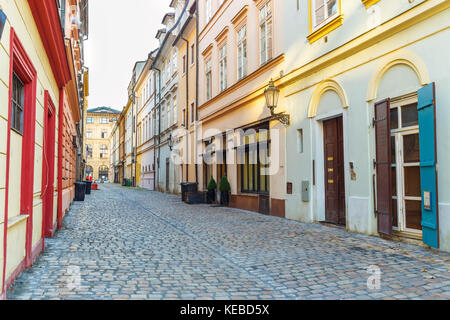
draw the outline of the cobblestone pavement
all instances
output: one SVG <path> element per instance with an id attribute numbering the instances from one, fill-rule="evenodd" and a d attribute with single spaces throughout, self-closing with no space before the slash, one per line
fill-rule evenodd
<path id="1" fill-rule="evenodd" d="M 348 232 L 317 224 L 307 224 L 226 208 L 213 208 L 207 205 L 191 206 L 181 203 L 180 197 L 113 185 L 101 185 L 101 191 L 95 191 L 82 203 L 74 203 L 64 222 L 64 227 L 51 239 L 46 240 L 46 248 L 33 267 L 21 274 L 8 293 L 8 299 L 262 299 L 450 299 L 450 255 L 421 247 Z M 368 268 L 373 265 L 380 267 L 381 289 L 369 289 L 367 285 L 368 277 L 377 275 L 368 273 Z"/>

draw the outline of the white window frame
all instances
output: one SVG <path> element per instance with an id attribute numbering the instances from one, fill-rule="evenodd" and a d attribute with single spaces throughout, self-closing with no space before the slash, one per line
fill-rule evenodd
<path id="1" fill-rule="evenodd" d="M 173 121 L 172 123 L 173 125 L 177 123 L 178 119 L 177 108 L 177 97 L 174 97 L 173 100 L 172 110 L 173 116 Z"/>
<path id="2" fill-rule="evenodd" d="M 206 59 L 205 66 L 205 75 L 206 95 L 206 100 L 208 101 L 212 99 L 212 58 L 210 57 Z"/>
<path id="3" fill-rule="evenodd" d="M 398 227 L 393 226 L 393 230 L 400 232 L 405 232 L 414 233 L 419 235 L 422 234 L 422 230 L 407 228 L 406 223 L 406 201 L 422 201 L 421 195 L 417 197 L 413 196 L 405 196 L 405 168 L 410 167 L 420 167 L 420 162 L 415 162 L 405 163 L 403 157 L 404 152 L 403 147 L 403 140 L 405 136 L 414 135 L 419 134 L 419 125 L 416 125 L 404 127 L 402 125 L 402 115 L 401 108 L 410 104 L 418 103 L 418 96 L 399 100 L 391 103 L 390 110 L 398 109 L 398 129 L 390 129 L 391 134 L 391 138 L 395 138 L 396 150 L 396 163 L 390 166 L 396 170 L 397 192 L 397 196 L 392 196 L 393 200 L 397 200 L 397 212 L 392 213 L 397 215 L 397 221 Z"/>
<path id="4" fill-rule="evenodd" d="M 268 0 L 259 10 L 259 17 L 258 15 L 259 23 L 259 53 L 260 65 L 263 65 L 272 59 L 273 55 L 273 19 L 272 0 Z M 264 27 L 264 32 L 262 31 Z"/>
<path id="5" fill-rule="evenodd" d="M 227 69 L 228 68 L 227 61 L 227 45 L 226 40 L 225 42 L 219 49 L 219 83 L 220 91 L 222 92 L 226 90 L 228 85 L 227 76 L 228 78 Z"/>
<path id="6" fill-rule="evenodd" d="M 247 75 L 247 26 L 245 23 L 237 32 L 237 77 L 238 81 L 246 77 Z M 243 32 L 244 36 L 241 36 Z"/>
<path id="7" fill-rule="evenodd" d="M 210 23 L 209 22 L 212 18 L 212 5 L 211 0 L 205 0 L 205 10 L 206 24 Z"/>
<path id="8" fill-rule="evenodd" d="M 339 12 L 340 0 L 336 0 L 336 12 L 330 15 L 328 15 L 328 2 L 331 0 L 321 0 L 323 1 L 324 13 L 324 20 L 318 23 L 317 21 L 317 17 L 316 12 L 317 11 L 316 4 L 316 0 L 310 0 L 311 2 L 311 11 L 312 27 L 313 31 L 319 29 L 339 15 Z"/>
<path id="9" fill-rule="evenodd" d="M 169 101 L 167 103 L 167 128 L 170 128 L 172 124 L 172 107 L 170 102 L 170 98 Z"/>
<path id="10" fill-rule="evenodd" d="M 175 74 L 178 70 L 178 54 L 176 50 L 175 50 L 172 55 L 172 76 L 175 75 Z"/>

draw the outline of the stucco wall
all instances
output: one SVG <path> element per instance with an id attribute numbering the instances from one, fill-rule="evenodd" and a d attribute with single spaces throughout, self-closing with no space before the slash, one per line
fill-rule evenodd
<path id="1" fill-rule="evenodd" d="M 312 181 L 312 160 L 316 160 L 316 180 L 324 179 L 320 163 L 320 153 L 323 153 L 323 147 L 320 143 L 320 126 L 317 119 L 339 113 L 344 114 L 344 135 L 347 214 L 348 230 L 372 234 L 377 234 L 376 220 L 373 211 L 372 181 L 374 152 L 374 130 L 371 124 L 373 116 L 374 103 L 388 97 L 392 98 L 416 91 L 422 87 L 423 80 L 428 76 L 430 82 L 436 82 L 438 159 L 438 173 L 440 212 L 440 232 L 441 250 L 450 250 L 449 200 L 450 196 L 450 178 L 449 129 L 447 123 L 450 118 L 450 111 L 446 107 L 450 102 L 450 95 L 447 89 L 450 84 L 448 72 L 450 65 L 447 54 L 450 48 L 447 40 L 450 36 L 448 25 L 450 9 L 440 13 L 405 30 L 397 33 L 391 37 L 342 60 L 334 60 L 331 65 L 288 85 L 285 92 L 287 112 L 292 115 L 292 124 L 287 133 L 287 146 L 294 146 L 298 144 L 298 130 L 303 128 L 304 152 L 300 154 L 296 148 L 287 148 L 287 176 L 294 184 L 294 194 L 287 196 L 287 216 L 292 219 L 304 221 L 320 221 L 323 208 L 323 192 L 320 188 L 320 182 L 313 188 L 311 201 L 307 203 L 301 201 L 301 180 Z M 319 107 L 317 118 L 308 119 L 308 109 L 319 84 L 328 79 L 335 81 L 342 87 L 348 102 L 347 110 L 326 97 Z M 378 90 L 375 99 L 367 101 L 368 92 L 372 79 L 381 66 L 398 59 L 406 59 L 419 66 L 419 72 L 404 64 L 393 66 L 375 86 Z M 357 181 L 350 181 L 349 162 L 354 162 Z M 304 50 L 305 57 L 311 57 L 319 50 L 313 46 Z M 316 46 L 324 47 L 329 46 L 322 43 Z"/>
<path id="2" fill-rule="evenodd" d="M 7 20 L 1 41 L 0 50 L 0 165 L 0 229 L 4 229 L 4 223 L 8 223 L 12 225 L 8 229 L 7 246 L 7 265 L 6 280 L 23 260 L 25 249 L 25 220 L 19 223 L 11 224 L 12 219 L 17 218 L 20 214 L 20 204 L 21 165 L 21 137 L 15 133 L 11 132 L 10 166 L 9 172 L 8 221 L 4 221 L 6 176 L 7 138 L 7 122 L 9 109 L 8 94 L 9 90 L 10 40 L 11 26 L 13 26 L 16 34 L 37 72 L 35 143 L 35 153 L 33 191 L 33 228 L 32 241 L 34 246 L 41 238 L 42 218 L 42 200 L 40 199 L 42 175 L 42 156 L 44 116 L 44 91 L 48 90 L 51 98 L 57 107 L 59 100 L 59 91 L 52 70 L 31 12 L 26 0 L 17 0 L 15 1 L 3 1 L 2 6 L 7 16 Z M 55 148 L 55 160 L 57 156 L 57 148 Z M 0 266 L 2 269 L 4 260 Z M 1 256 L 3 261 L 3 252 Z"/>

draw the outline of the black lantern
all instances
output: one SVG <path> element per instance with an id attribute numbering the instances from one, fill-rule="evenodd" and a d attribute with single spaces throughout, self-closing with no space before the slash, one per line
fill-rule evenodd
<path id="1" fill-rule="evenodd" d="M 0 40 L 1 40 L 4 28 L 6 21 L 7 16 L 6 15 L 2 9 L 1 8 L 0 6 Z"/>
<path id="2" fill-rule="evenodd" d="M 171 133 L 168 139 L 168 144 L 170 151 L 172 151 L 174 146 L 174 141 Z"/>
<path id="3" fill-rule="evenodd" d="M 278 102 L 280 91 L 277 87 L 275 87 L 273 80 L 270 80 L 269 85 L 269 87 L 265 89 L 264 93 L 265 95 L 267 107 L 270 109 L 272 115 L 273 113 L 274 115 L 274 111 L 278 104 Z"/>
<path id="4" fill-rule="evenodd" d="M 279 121 L 283 124 L 287 126 L 291 125 L 290 124 L 290 116 L 284 113 L 278 113 L 280 114 L 275 113 L 275 109 L 277 108 L 280 92 L 280 91 L 274 84 L 274 82 L 271 78 L 268 88 L 266 88 L 264 92 L 267 106 L 268 107 L 273 118 Z"/>

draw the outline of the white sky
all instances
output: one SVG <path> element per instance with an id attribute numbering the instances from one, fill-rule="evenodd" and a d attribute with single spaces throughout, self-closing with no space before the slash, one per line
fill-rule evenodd
<path id="1" fill-rule="evenodd" d="M 169 6 L 171 0 L 89 0 L 89 39 L 85 43 L 85 65 L 89 67 L 90 79 L 89 83 L 90 89 L 89 108 L 95 108 L 101 106 L 111 107 L 121 111 L 127 102 L 127 90 L 135 62 L 146 60 L 148 53 L 158 47 L 158 42 L 155 38 L 157 30 L 162 27 L 161 22 L 165 13 L 173 11 Z"/>

